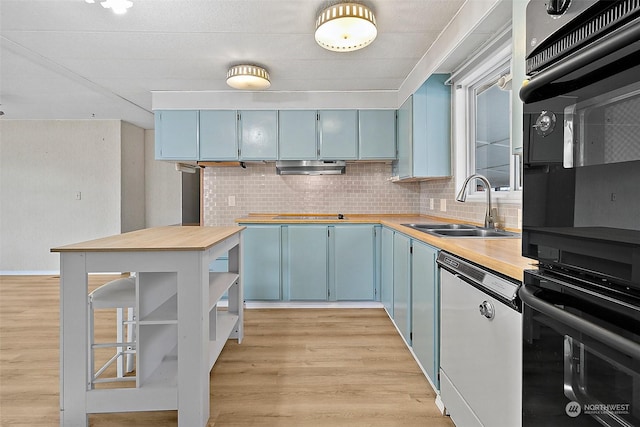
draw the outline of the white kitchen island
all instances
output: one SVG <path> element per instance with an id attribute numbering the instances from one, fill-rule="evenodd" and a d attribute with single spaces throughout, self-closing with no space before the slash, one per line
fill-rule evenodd
<path id="1" fill-rule="evenodd" d="M 60 303 L 60 426 L 87 426 L 89 413 L 171 410 L 177 410 L 179 426 L 206 426 L 210 413 L 209 373 L 228 338 L 236 338 L 240 343 L 243 336 L 243 294 L 240 275 L 241 227 L 168 226 L 141 230 L 51 249 L 60 253 L 61 272 Z M 90 383 L 88 324 L 88 273 L 136 272 L 136 385 L 128 388 L 93 388 Z M 229 273 L 209 273 L 209 264 L 229 252 Z M 218 300 L 228 290 L 228 310 L 218 311 Z"/>

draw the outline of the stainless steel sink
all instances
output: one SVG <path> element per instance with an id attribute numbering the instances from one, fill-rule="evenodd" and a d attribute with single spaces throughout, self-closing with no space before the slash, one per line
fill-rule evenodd
<path id="1" fill-rule="evenodd" d="M 446 238 L 517 238 L 521 235 L 512 232 L 501 230 L 488 229 L 466 224 L 417 224 L 401 224 L 403 225 L 434 236 Z"/>
<path id="2" fill-rule="evenodd" d="M 410 227 L 420 231 L 427 230 L 432 230 L 436 229 L 440 230 L 463 229 L 476 229 L 477 227 L 472 225 L 464 224 L 401 224 L 404 226 Z"/>
<path id="3" fill-rule="evenodd" d="M 449 230 L 445 229 L 435 230 L 430 230 L 435 234 L 439 235 L 443 237 L 469 237 L 490 238 L 503 237 L 501 238 L 510 237 L 519 237 L 518 234 L 506 231 L 500 230 L 485 229 L 481 228 L 474 229 L 465 229 Z"/>

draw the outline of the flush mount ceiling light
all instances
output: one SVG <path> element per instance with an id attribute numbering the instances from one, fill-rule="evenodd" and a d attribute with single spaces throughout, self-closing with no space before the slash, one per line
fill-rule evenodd
<path id="1" fill-rule="evenodd" d="M 128 0 L 104 0 L 99 3 L 106 9 L 112 9 L 113 12 L 117 14 L 123 14 L 127 12 L 127 9 L 131 8 L 133 5 L 132 1 Z M 85 0 L 86 3 L 95 3 L 95 0 Z"/>
<path id="2" fill-rule="evenodd" d="M 339 3 L 323 10 L 319 15 L 316 21 L 315 39 L 319 45 L 328 50 L 341 52 L 354 51 L 366 47 L 376 38 L 377 34 L 376 21 L 373 12 L 367 7 L 361 4 L 355 3 Z"/>
<path id="3" fill-rule="evenodd" d="M 260 90 L 269 88 L 271 86 L 269 75 L 266 69 L 255 65 L 237 65 L 229 68 L 227 75 L 227 84 L 231 87 L 236 89 L 251 90 Z"/>

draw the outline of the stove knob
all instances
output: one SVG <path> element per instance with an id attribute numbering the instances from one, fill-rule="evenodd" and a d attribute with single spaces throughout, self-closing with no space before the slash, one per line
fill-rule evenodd
<path id="1" fill-rule="evenodd" d="M 557 119 L 556 115 L 552 112 L 543 110 L 537 118 L 535 124 L 532 125 L 538 135 L 545 137 L 550 134 L 554 131 Z"/>
<path id="2" fill-rule="evenodd" d="M 493 305 L 489 302 L 487 301 L 483 301 L 479 306 L 479 308 L 480 314 L 489 319 L 493 319 L 495 314 L 495 311 Z"/>
<path id="3" fill-rule="evenodd" d="M 546 8 L 548 14 L 554 16 L 560 15 L 564 13 L 570 4 L 570 0 L 548 0 Z"/>

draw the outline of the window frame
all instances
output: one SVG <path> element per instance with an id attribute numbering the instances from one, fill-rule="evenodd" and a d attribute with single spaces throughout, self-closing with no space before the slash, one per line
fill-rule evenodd
<path id="1" fill-rule="evenodd" d="M 454 170 L 455 185 L 456 193 L 460 190 L 466 177 L 475 173 L 475 135 L 476 131 L 475 114 L 475 90 L 495 77 L 496 81 L 503 73 L 498 72 L 506 70 L 510 73 L 512 69 L 512 47 L 510 37 L 509 40 L 488 47 L 461 67 L 464 73 L 453 73 L 452 80 L 454 87 L 452 94 L 453 118 L 454 122 L 453 133 L 455 159 Z M 511 104 L 508 117 L 510 129 L 510 184 L 515 184 L 509 191 L 492 191 L 492 198 L 497 199 L 505 203 L 521 203 L 522 195 L 521 156 L 514 155 L 513 144 L 513 123 L 511 117 Z M 468 191 L 467 201 L 482 202 L 486 199 L 485 191 L 475 191 L 471 186 Z M 519 95 L 511 90 L 510 97 Z"/>

